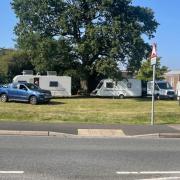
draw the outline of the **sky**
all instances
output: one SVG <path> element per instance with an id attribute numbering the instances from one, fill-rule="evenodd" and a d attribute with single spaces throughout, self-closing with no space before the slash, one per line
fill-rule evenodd
<path id="1" fill-rule="evenodd" d="M 158 52 L 158 56 L 162 57 L 161 62 L 161 64 L 167 66 L 168 68 L 173 70 L 178 69 L 180 70 L 180 46 L 179 48 L 180 40 L 180 9 L 179 11 L 180 4 L 180 0 L 170 0 L 172 1 L 166 0 L 134 0 L 133 3 L 134 5 L 138 5 L 151 8 L 154 12 L 155 13 L 155 17 L 159 24 L 160 24 L 155 34 L 155 38 L 154 38 L 150 40 L 145 40 L 147 41 L 151 44 L 155 42 L 157 45 Z M 9 48 L 13 48 L 15 45 L 15 35 L 13 32 L 14 26 L 16 25 L 17 21 L 16 17 L 12 9 L 10 4 L 11 0 L 1 0 L 0 3 L 0 47 Z"/>

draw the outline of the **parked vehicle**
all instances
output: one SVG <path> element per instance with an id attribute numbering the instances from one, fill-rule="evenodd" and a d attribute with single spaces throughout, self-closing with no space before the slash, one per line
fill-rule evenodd
<path id="1" fill-rule="evenodd" d="M 34 105 L 41 102 L 48 102 L 51 100 L 52 96 L 51 97 L 51 92 L 47 90 L 44 90 L 35 85 L 31 83 L 14 83 L 4 86 L 0 87 L 0 98 L 1 102 L 14 101 L 19 101 L 28 102 Z"/>
<path id="2" fill-rule="evenodd" d="M 141 97 L 142 95 L 142 85 L 141 80 L 133 79 L 124 79 L 121 81 L 115 81 L 111 79 L 103 79 L 105 80 L 101 80 L 99 84 L 98 84 L 96 88 L 91 94 L 91 96 L 92 96 L 117 97 L 121 98 L 121 99 L 125 97 Z"/>
<path id="3" fill-rule="evenodd" d="M 175 91 L 173 89 L 170 84 L 166 81 L 160 80 L 162 81 L 155 81 L 155 98 L 158 99 L 175 99 L 176 97 Z M 147 94 L 148 96 L 152 96 L 152 91 L 153 81 L 149 81 L 148 83 L 147 81 Z"/>
<path id="4" fill-rule="evenodd" d="M 176 87 L 176 91 L 177 99 L 180 100 L 180 81 L 178 81 Z"/>
<path id="5" fill-rule="evenodd" d="M 52 96 L 55 97 L 66 97 L 71 96 L 71 77 L 67 76 L 57 76 L 55 71 L 49 71 L 48 70 L 47 75 L 33 75 L 33 72 L 31 71 L 24 70 L 23 73 L 23 75 L 18 75 L 14 77 L 13 82 L 24 82 L 36 84 L 38 86 L 43 89 L 51 91 Z"/>

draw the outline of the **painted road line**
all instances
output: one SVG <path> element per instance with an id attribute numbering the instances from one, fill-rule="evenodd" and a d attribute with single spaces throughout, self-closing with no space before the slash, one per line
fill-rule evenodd
<path id="1" fill-rule="evenodd" d="M 157 178 L 143 179 L 136 179 L 139 180 L 179 180 L 180 178 L 180 177 L 165 177 L 161 178 Z"/>
<path id="2" fill-rule="evenodd" d="M 180 174 L 180 171 L 146 171 L 132 172 L 127 172 L 129 171 L 123 172 L 124 171 L 120 172 L 122 171 L 117 171 L 116 174 L 123 175 L 140 175 L 138 174 L 142 175 L 140 174 L 144 175 L 148 174 L 146 175 L 159 174 Z"/>
<path id="3" fill-rule="evenodd" d="M 0 174 L 24 174 L 24 171 L 0 171 Z"/>

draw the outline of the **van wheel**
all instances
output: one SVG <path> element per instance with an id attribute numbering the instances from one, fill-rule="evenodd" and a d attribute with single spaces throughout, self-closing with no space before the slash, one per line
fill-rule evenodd
<path id="1" fill-rule="evenodd" d="M 7 102 L 8 100 L 8 96 L 6 94 L 2 94 L 0 100 L 1 98 L 1 102 Z"/>
<path id="2" fill-rule="evenodd" d="M 157 100 L 161 100 L 161 98 L 159 94 L 157 94 L 156 97 Z"/>
<path id="3" fill-rule="evenodd" d="M 29 100 L 30 104 L 35 105 L 37 104 L 37 97 L 35 96 L 31 96 Z"/>
<path id="4" fill-rule="evenodd" d="M 124 99 L 124 95 L 122 94 L 120 94 L 119 97 L 119 99 Z"/>

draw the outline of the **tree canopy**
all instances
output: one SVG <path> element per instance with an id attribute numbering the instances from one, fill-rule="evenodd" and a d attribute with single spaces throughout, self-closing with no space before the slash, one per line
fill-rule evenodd
<path id="1" fill-rule="evenodd" d="M 21 50 L 3 49 L 1 49 L 0 52 L 0 84 L 3 83 L 11 82 L 14 76 L 17 75 L 21 74 L 24 69 L 33 69 L 33 67 L 30 61 L 30 59 L 26 52 L 25 52 Z"/>
<path id="2" fill-rule="evenodd" d="M 138 73 L 137 78 L 141 80 L 147 81 L 151 81 L 153 78 L 153 69 L 151 64 L 151 60 L 149 59 L 143 62 L 141 67 Z M 156 71 L 156 80 L 162 80 L 164 79 L 164 75 L 168 70 L 169 69 L 165 66 L 161 66 L 160 59 L 162 58 L 157 58 Z"/>
<path id="3" fill-rule="evenodd" d="M 141 35 L 152 38 L 158 24 L 154 17 L 154 13 L 151 9 L 133 5 L 131 0 L 25 0 L 12 0 L 12 6 L 18 18 L 19 18 L 19 22 L 15 28 L 15 32 L 18 38 L 17 39 L 18 46 L 28 51 L 33 60 L 33 64 L 37 71 L 45 71 L 48 69 L 63 69 L 67 70 L 69 66 L 81 73 L 83 78 L 86 79 L 92 74 L 106 72 L 106 76 L 112 75 L 112 70 L 107 70 L 107 66 L 114 67 L 115 72 L 120 64 L 125 64 L 128 70 L 135 71 L 139 69 L 143 58 L 146 58 L 150 48 L 149 44 L 145 43 Z"/>

